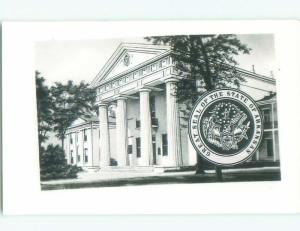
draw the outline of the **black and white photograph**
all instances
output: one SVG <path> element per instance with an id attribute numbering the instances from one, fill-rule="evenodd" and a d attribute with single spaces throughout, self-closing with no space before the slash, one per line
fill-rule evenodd
<path id="1" fill-rule="evenodd" d="M 299 67 L 297 63 L 298 39 L 297 23 L 282 21 L 178 21 L 151 22 L 51 22 L 5 23 L 3 30 L 3 97 L 3 110 L 4 152 L 3 161 L 4 197 L 3 201 L 5 214 L 72 214 L 76 215 L 89 214 L 158 214 L 287 213 L 299 211 L 300 158 L 297 147 L 298 110 L 295 101 L 300 93 L 297 89 Z"/>
<path id="2" fill-rule="evenodd" d="M 274 41 L 274 34 L 188 34 L 96 39 L 60 40 L 54 39 L 34 42 L 34 55 L 37 121 L 38 125 L 38 151 L 41 190 L 79 189 L 105 187 L 126 187 L 152 185 L 183 184 L 196 184 L 277 181 L 281 180 L 278 118 L 277 97 L 277 71 Z"/>
<path id="3" fill-rule="evenodd" d="M 90 230 L 101 227 L 101 230 L 186 230 L 203 229 L 227 231 L 288 230 L 299 227 L 300 197 L 299 107 L 300 91 L 300 39 L 299 8 L 295 1 L 181 1 L 38 1 L 3 0 L 0 4 L 0 30 L 1 116 L 0 187 L 0 230 Z"/>

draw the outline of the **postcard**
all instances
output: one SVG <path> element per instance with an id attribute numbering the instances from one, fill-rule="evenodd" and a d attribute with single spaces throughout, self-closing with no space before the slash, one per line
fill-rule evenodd
<path id="1" fill-rule="evenodd" d="M 3 162 L 4 214 L 129 214 L 190 213 L 276 213 L 300 211 L 300 197 L 299 152 L 297 148 L 296 133 L 299 123 L 296 116 L 299 109 L 296 99 L 299 94 L 295 89 L 299 79 L 299 48 L 299 24 L 294 21 L 176 21 L 140 22 L 9 22 L 3 24 L 3 122 L 4 149 Z"/>

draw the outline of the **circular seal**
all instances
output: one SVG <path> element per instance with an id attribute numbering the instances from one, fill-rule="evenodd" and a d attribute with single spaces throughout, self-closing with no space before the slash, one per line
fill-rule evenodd
<path id="1" fill-rule="evenodd" d="M 250 158 L 257 149 L 262 138 L 263 132 L 263 120 L 259 109 L 255 102 L 250 96 L 243 92 L 235 89 L 224 88 L 207 92 L 197 101 L 191 113 L 189 120 L 189 134 L 191 142 L 199 154 L 212 163 L 219 165 L 235 165 L 243 162 Z"/>

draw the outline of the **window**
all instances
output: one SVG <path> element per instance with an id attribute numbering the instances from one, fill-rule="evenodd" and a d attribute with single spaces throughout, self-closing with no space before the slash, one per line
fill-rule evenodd
<path id="1" fill-rule="evenodd" d="M 150 99 L 150 106 L 151 118 L 155 118 L 156 117 L 155 108 L 155 96 L 151 96 Z"/>
<path id="2" fill-rule="evenodd" d="M 161 155 L 161 149 L 162 148 L 158 147 L 158 155 Z"/>
<path id="3" fill-rule="evenodd" d="M 167 156 L 168 154 L 168 139 L 167 134 L 162 134 L 162 154 L 163 156 Z"/>
<path id="4" fill-rule="evenodd" d="M 264 128 L 267 129 L 271 129 L 273 125 L 272 122 L 272 118 L 271 109 L 269 108 L 263 108 L 262 110 L 263 114 Z"/>
<path id="5" fill-rule="evenodd" d="M 140 158 L 141 156 L 141 142 L 140 138 L 136 138 L 136 152 L 137 158 Z"/>
<path id="6" fill-rule="evenodd" d="M 136 120 L 136 128 L 140 128 L 140 120 Z"/>
<path id="7" fill-rule="evenodd" d="M 80 162 L 80 157 L 79 153 L 78 146 L 76 148 L 77 158 L 77 162 Z"/>
<path id="8" fill-rule="evenodd" d="M 86 148 L 85 147 L 84 152 L 85 163 L 88 162 L 88 149 Z"/>
<path id="9" fill-rule="evenodd" d="M 132 145 L 128 145 L 127 152 L 128 154 L 132 154 L 133 148 L 132 150 Z"/>
<path id="10" fill-rule="evenodd" d="M 70 134 L 70 144 L 73 144 L 73 141 L 72 134 Z"/>
<path id="11" fill-rule="evenodd" d="M 273 157 L 274 153 L 273 152 L 273 144 L 272 139 L 267 139 L 267 156 L 269 157 Z"/>
<path id="12" fill-rule="evenodd" d="M 263 109 L 263 114 L 264 122 L 266 123 L 270 123 L 271 121 L 271 109 L 267 108 L 265 109 Z"/>
<path id="13" fill-rule="evenodd" d="M 70 153 L 70 163 L 73 164 L 74 162 L 73 154 L 73 150 L 71 150 Z"/>
<path id="14" fill-rule="evenodd" d="M 83 130 L 84 136 L 84 141 L 87 141 L 87 138 L 86 129 Z"/>

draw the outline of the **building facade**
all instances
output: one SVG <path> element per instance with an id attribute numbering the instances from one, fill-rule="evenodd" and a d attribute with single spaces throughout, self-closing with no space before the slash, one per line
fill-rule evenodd
<path id="1" fill-rule="evenodd" d="M 189 140 L 187 127 L 183 125 L 187 122 L 182 119 L 181 109 L 185 106 L 178 104 L 176 97 L 173 93 L 177 83 L 182 77 L 178 75 L 171 57 L 170 47 L 164 46 L 137 44 L 121 44 L 114 53 L 90 85 L 96 90 L 96 102 L 99 108 L 98 122 L 89 127 L 93 145 L 89 146 L 94 159 L 86 163 L 104 168 L 112 166 L 112 160 L 116 160 L 116 165 L 120 167 L 152 166 L 173 167 L 195 165 L 197 160 L 197 154 Z M 245 77 L 246 83 L 241 86 L 241 90 L 247 93 L 257 100 L 264 113 L 266 113 L 265 118 L 272 120 L 272 127 L 266 129 L 272 130 L 265 130 L 264 143 L 253 160 L 271 159 L 275 161 L 279 159 L 278 148 L 274 141 L 278 141 L 277 121 L 276 104 L 276 100 L 266 98 L 272 92 L 276 92 L 275 79 L 239 69 L 237 70 Z M 70 153 L 75 147 L 68 144 L 70 148 L 66 150 L 68 162 L 75 165 L 74 156 L 71 163 L 72 157 Z M 115 118 L 108 117 L 108 109 L 112 105 L 115 109 Z M 76 129 L 82 128 L 79 126 L 70 128 L 69 137 L 76 136 Z M 272 144 L 268 141 L 271 136 Z M 85 150 L 83 146 L 79 149 Z M 270 150 L 271 145 L 273 154 Z"/>
<path id="2" fill-rule="evenodd" d="M 98 168 L 99 164 L 100 157 L 99 152 L 100 154 L 99 147 L 99 122 L 97 117 L 81 117 L 74 121 L 71 126 L 67 130 L 65 136 L 64 144 L 64 148 L 67 161 L 68 164 L 75 165 L 85 168 Z M 110 127 L 110 133 L 114 136 L 115 125 L 112 121 Z"/>
<path id="3" fill-rule="evenodd" d="M 277 162 L 280 160 L 279 151 L 279 147 L 278 124 L 277 107 L 276 98 L 276 93 L 270 93 L 270 94 L 257 101 L 257 103 L 263 115 L 264 123 L 264 132 L 262 141 L 260 146 L 256 153 L 251 160 L 255 161 L 270 161 Z"/>

